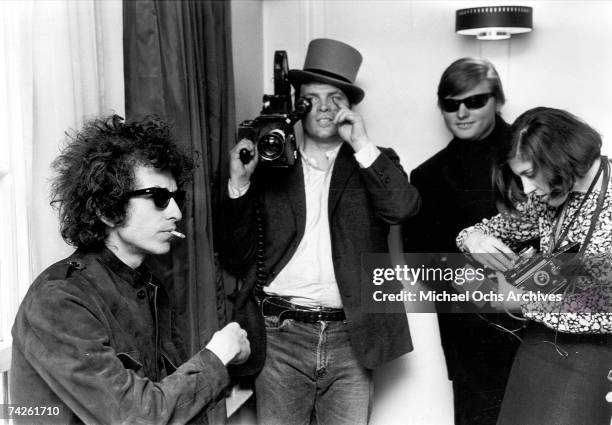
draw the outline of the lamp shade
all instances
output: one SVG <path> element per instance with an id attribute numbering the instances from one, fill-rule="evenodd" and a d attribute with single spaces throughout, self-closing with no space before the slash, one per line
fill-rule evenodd
<path id="1" fill-rule="evenodd" d="M 487 7 L 479 7 L 456 10 L 456 25 L 455 30 L 458 34 L 475 36 L 479 39 L 486 40 L 497 40 L 510 38 L 511 34 L 516 34 L 530 32 L 533 27 L 532 8 L 524 6 L 491 6 Z"/>

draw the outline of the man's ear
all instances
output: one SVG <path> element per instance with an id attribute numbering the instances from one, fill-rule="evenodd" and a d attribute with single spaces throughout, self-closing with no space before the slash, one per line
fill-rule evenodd
<path id="1" fill-rule="evenodd" d="M 496 114 L 500 116 L 501 116 L 501 110 L 504 105 L 505 104 L 501 103 L 496 99 Z"/>

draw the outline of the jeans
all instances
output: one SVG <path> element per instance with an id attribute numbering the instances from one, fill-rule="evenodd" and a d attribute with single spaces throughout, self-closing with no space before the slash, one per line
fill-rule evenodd
<path id="1" fill-rule="evenodd" d="M 343 321 L 337 321 L 306 323 L 285 319 L 280 322 L 276 316 L 266 316 L 267 349 L 264 368 L 256 380 L 256 399 L 258 423 L 262 425 L 307 425 L 311 424 L 326 425 L 351 425 L 368 424 L 372 388 L 371 371 L 361 366 L 357 361 L 353 353 L 348 334 L 348 324 Z"/>

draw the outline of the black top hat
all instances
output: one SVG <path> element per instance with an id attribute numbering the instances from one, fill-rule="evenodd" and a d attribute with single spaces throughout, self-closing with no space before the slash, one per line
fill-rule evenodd
<path id="1" fill-rule="evenodd" d="M 305 83 L 318 82 L 332 85 L 341 89 L 347 96 L 351 104 L 357 104 L 366 96 L 362 89 L 353 84 L 362 61 L 362 56 L 356 49 L 345 43 L 330 39 L 313 39 L 309 44 L 303 70 L 294 69 L 289 71 L 289 78 L 292 85 L 296 88 Z"/>

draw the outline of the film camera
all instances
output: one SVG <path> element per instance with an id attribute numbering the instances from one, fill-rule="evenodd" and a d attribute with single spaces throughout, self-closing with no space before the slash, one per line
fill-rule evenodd
<path id="1" fill-rule="evenodd" d="M 574 276 L 573 272 L 577 271 L 574 260 L 576 257 L 576 249 L 580 245 L 577 243 L 568 243 L 560 247 L 557 252 L 545 255 L 536 252 L 534 248 L 530 247 L 525 249 L 519 253 L 519 258 L 515 266 L 512 270 L 505 274 L 508 283 L 516 287 L 525 291 L 532 291 L 543 292 L 549 294 L 561 291 L 568 283 L 568 279 Z"/>
<path id="2" fill-rule="evenodd" d="M 291 89 L 288 76 L 288 59 L 285 51 L 275 51 L 274 60 L 274 95 L 263 94 L 263 106 L 259 117 L 252 120 L 243 121 L 238 128 L 238 140 L 245 138 L 255 142 L 261 164 L 271 167 L 287 168 L 293 165 L 297 157 L 297 151 L 295 134 L 293 126 L 311 110 L 311 104 L 306 98 L 297 98 L 295 104 L 295 109 L 292 108 Z M 253 155 L 246 149 L 241 149 L 240 154 L 240 160 L 245 164 L 251 161 Z"/>

